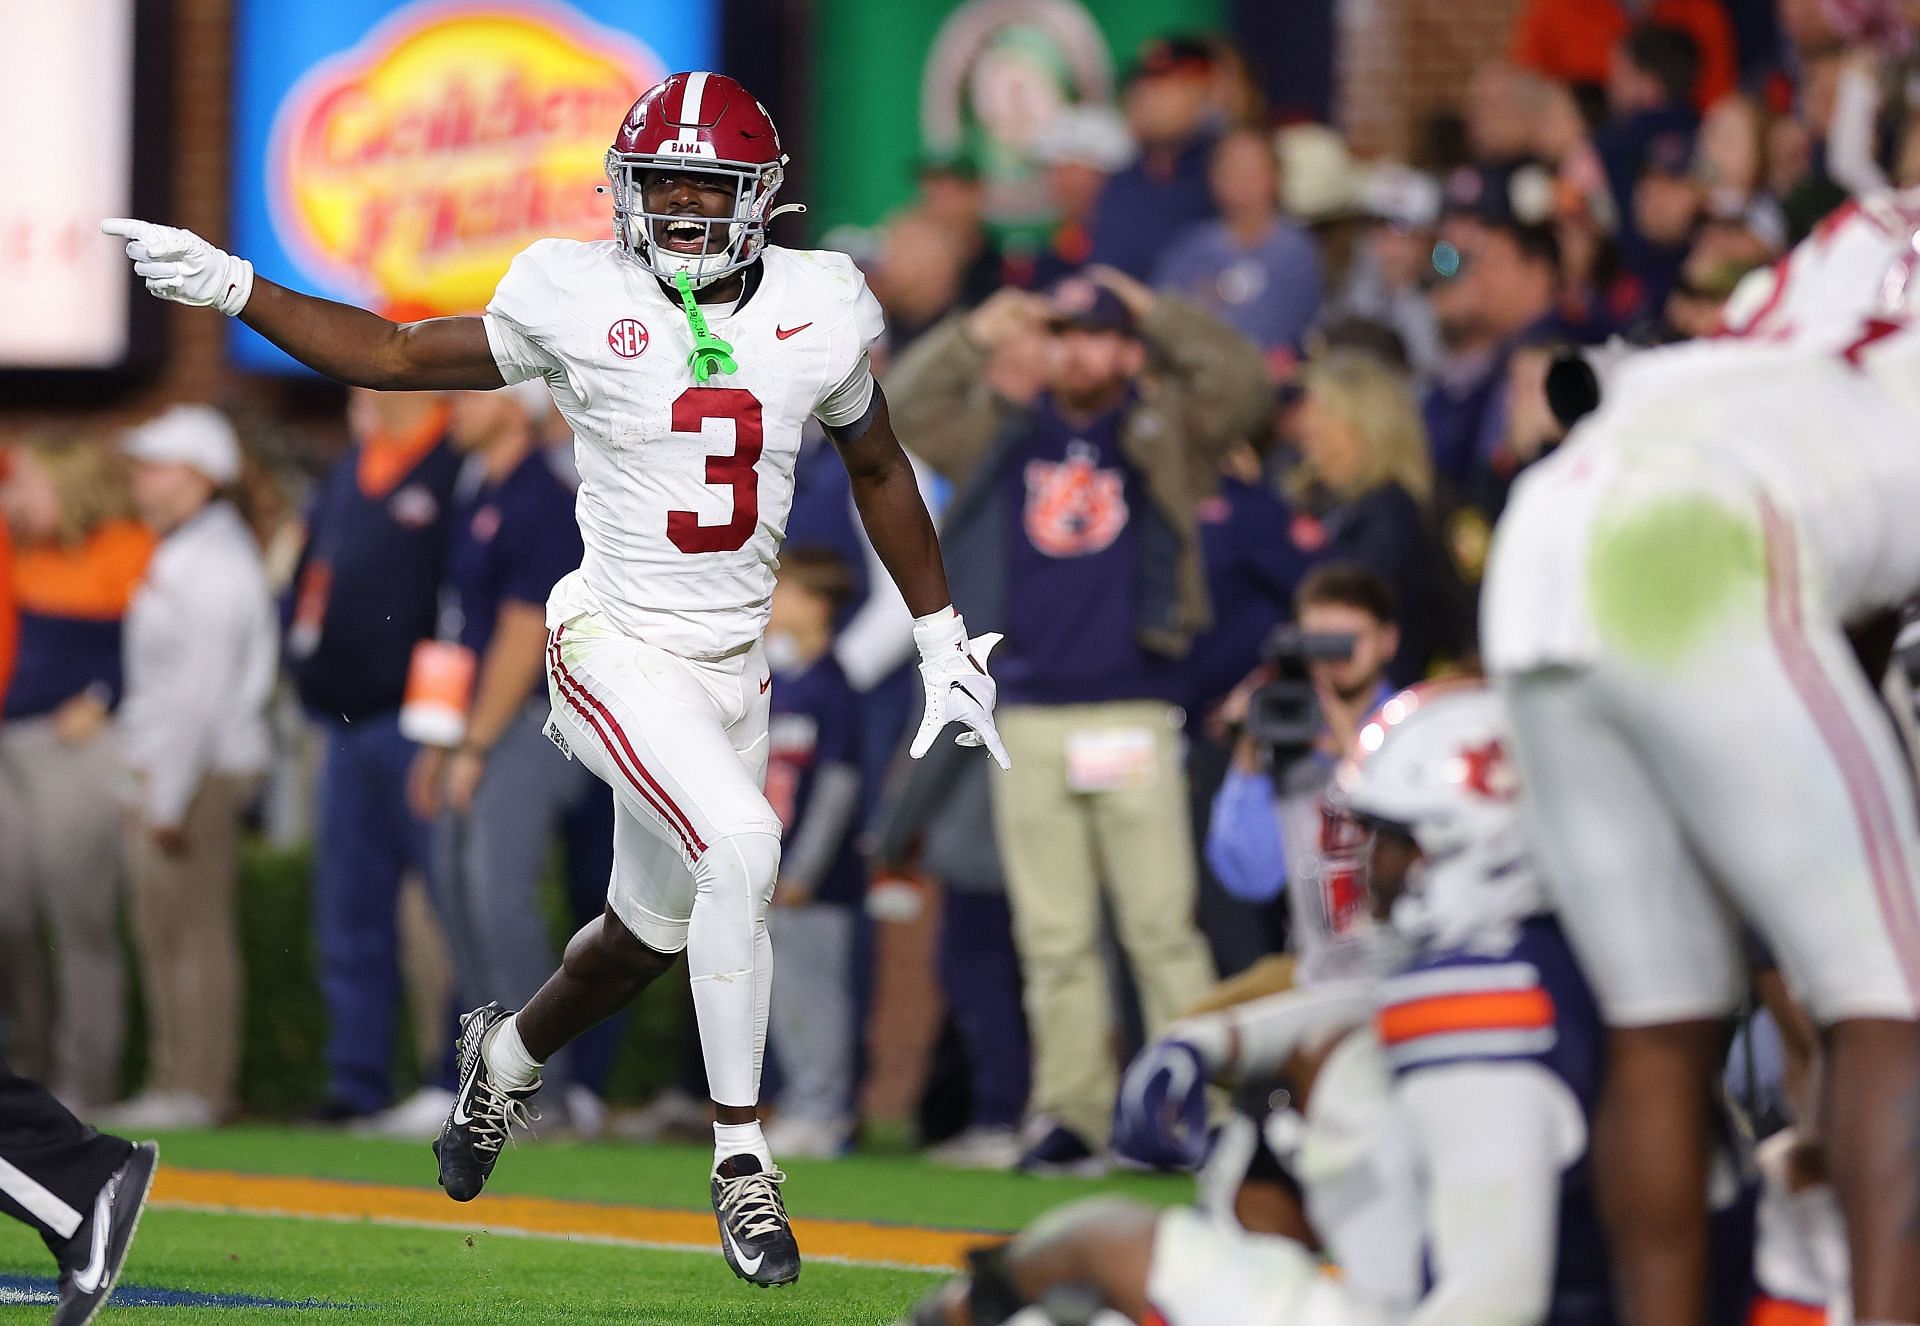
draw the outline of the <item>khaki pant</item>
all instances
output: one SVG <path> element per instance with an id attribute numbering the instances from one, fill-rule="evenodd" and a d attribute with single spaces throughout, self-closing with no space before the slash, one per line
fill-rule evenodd
<path id="1" fill-rule="evenodd" d="M 235 1106 L 243 995 L 236 912 L 237 840 L 240 816 L 255 789 L 255 778 L 213 773 L 202 784 L 189 807 L 184 824 L 186 851 L 173 857 L 158 850 L 144 821 L 133 826 L 129 848 L 132 912 L 150 1035 L 148 1091 L 189 1093 L 201 1097 L 223 1113 Z"/>
<path id="2" fill-rule="evenodd" d="M 999 726 L 1014 767 L 991 779 L 997 840 L 1004 860 L 1034 1052 L 1033 1113 L 1054 1116 L 1096 1145 L 1107 1138 L 1116 1086 L 1106 976 L 1098 951 L 1103 887 L 1138 990 L 1149 1036 L 1200 998 L 1214 979 L 1210 961 L 1195 924 L 1196 869 L 1175 710 L 1164 702 L 1131 701 L 1079 706 L 1014 706 L 1000 711 Z M 1069 748 L 1090 739 L 1095 746 L 1079 768 L 1070 767 Z M 1104 758 L 1110 767 L 1106 775 L 1091 774 L 1083 764 Z"/>
<path id="3" fill-rule="evenodd" d="M 122 871 L 118 747 L 110 728 L 77 745 L 59 739 L 49 716 L 0 725 L 0 1012 L 9 1058 L 20 1072 L 46 1080 L 57 1095 L 78 1110 L 96 1109 L 117 1099 L 124 1026 L 124 980 L 118 930 L 118 908 Z M 52 980 L 39 941 L 43 922 L 52 936 Z"/>

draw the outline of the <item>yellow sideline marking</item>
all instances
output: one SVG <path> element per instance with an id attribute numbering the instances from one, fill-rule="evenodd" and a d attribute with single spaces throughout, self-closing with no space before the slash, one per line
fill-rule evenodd
<path id="1" fill-rule="evenodd" d="M 270 1176 L 162 1167 L 156 1178 L 153 1202 L 159 1208 L 469 1230 L 502 1234 L 718 1253 L 718 1233 L 709 1213 L 611 1205 L 528 1196 L 487 1196 L 471 1204 L 455 1204 L 438 1191 L 315 1178 Z M 993 1240 L 988 1235 L 840 1220 L 800 1219 L 793 1224 L 805 1258 L 859 1266 L 914 1270 L 951 1270 L 963 1265 L 965 1251 Z"/>

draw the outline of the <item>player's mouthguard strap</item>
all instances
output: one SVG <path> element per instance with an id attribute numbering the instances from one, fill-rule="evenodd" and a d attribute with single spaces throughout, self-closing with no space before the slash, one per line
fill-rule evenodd
<path id="1" fill-rule="evenodd" d="M 687 363 L 697 382 L 704 384 L 716 372 L 731 374 L 738 370 L 730 344 L 712 334 L 694 295 L 689 278 L 684 271 L 674 273 L 673 283 L 678 291 L 695 342 Z"/>

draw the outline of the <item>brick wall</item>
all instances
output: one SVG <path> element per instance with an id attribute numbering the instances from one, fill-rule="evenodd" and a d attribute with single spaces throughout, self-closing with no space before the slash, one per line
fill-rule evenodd
<path id="1" fill-rule="evenodd" d="M 169 175 L 171 215 L 165 219 L 223 243 L 227 235 L 227 170 L 230 94 L 232 0 L 175 0 L 172 106 L 174 148 Z M 219 399 L 226 389 L 222 350 L 227 321 L 204 310 L 174 306 L 168 310 L 166 368 L 154 393 L 156 400 Z"/>
<path id="2" fill-rule="evenodd" d="M 1341 7 L 1341 57 L 1337 71 L 1336 115 L 1359 155 L 1404 157 L 1412 150 L 1417 125 L 1434 110 L 1456 106 L 1475 66 L 1504 52 L 1522 0 L 1343 0 Z"/>

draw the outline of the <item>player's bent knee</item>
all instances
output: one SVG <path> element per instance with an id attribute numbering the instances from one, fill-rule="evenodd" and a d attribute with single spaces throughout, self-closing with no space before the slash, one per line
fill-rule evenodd
<path id="1" fill-rule="evenodd" d="M 777 880 L 780 857 L 780 839 L 777 831 L 755 829 L 721 834 L 702 856 L 694 871 L 696 897 L 707 895 L 751 899 L 757 913 L 763 913 L 770 901 Z"/>

